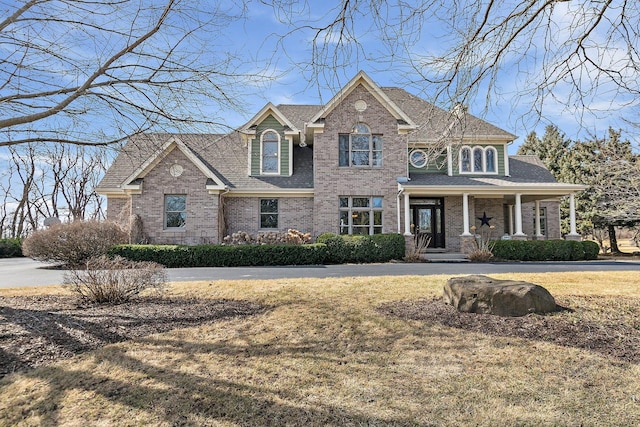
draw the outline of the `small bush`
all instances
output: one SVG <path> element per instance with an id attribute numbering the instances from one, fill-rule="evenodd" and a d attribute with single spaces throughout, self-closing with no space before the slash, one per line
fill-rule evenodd
<path id="1" fill-rule="evenodd" d="M 583 241 L 582 244 L 585 255 L 584 256 L 586 260 L 593 260 L 597 259 L 600 251 L 600 248 L 597 242 L 591 241 Z"/>
<path id="2" fill-rule="evenodd" d="M 495 257 L 504 260 L 535 261 L 577 261 L 591 259 L 596 259 L 599 248 L 597 243 L 586 241 L 582 242 L 565 240 L 544 240 L 530 241 L 508 240 L 496 241 L 492 251 Z"/>
<path id="3" fill-rule="evenodd" d="M 159 292 L 163 291 L 166 280 L 166 275 L 161 264 L 151 262 L 140 262 L 130 261 L 120 257 L 110 258 L 104 255 L 99 257 L 92 258 L 86 261 L 86 268 L 82 270 L 71 270 L 64 274 L 65 284 L 75 293 L 79 295 L 82 300 L 93 303 L 109 303 L 114 304 L 127 302 L 148 288 Z"/>
<path id="4" fill-rule="evenodd" d="M 8 238 L 6 239 L 0 239 L 0 258 L 4 258 L 21 257 L 23 256 L 21 245 L 21 240 L 16 238 Z"/>
<path id="5" fill-rule="evenodd" d="M 331 264 L 354 263 L 385 262 L 394 259 L 403 259 L 405 255 L 405 241 L 403 236 L 399 234 L 379 234 L 371 236 L 365 235 L 339 235 L 332 233 L 323 233 L 315 240 L 319 243 L 324 243 L 327 247 L 327 256 L 326 263 Z"/>
<path id="6" fill-rule="evenodd" d="M 224 244 L 237 246 L 238 245 L 257 244 L 262 245 L 266 244 L 271 245 L 300 245 L 309 243 L 311 240 L 311 235 L 308 233 L 303 233 L 294 229 L 288 229 L 288 232 L 274 232 L 276 231 L 258 233 L 257 235 L 252 235 L 248 233 L 240 231 L 227 236 L 223 240 Z"/>
<path id="7" fill-rule="evenodd" d="M 128 234 L 117 223 L 106 221 L 102 222 L 96 221 L 77 221 L 72 223 L 56 225 L 44 230 L 36 231 L 23 241 L 22 247 L 24 255 L 41 261 L 60 262 L 70 266 L 81 266 L 90 258 L 106 254 L 111 246 L 128 242 Z"/>

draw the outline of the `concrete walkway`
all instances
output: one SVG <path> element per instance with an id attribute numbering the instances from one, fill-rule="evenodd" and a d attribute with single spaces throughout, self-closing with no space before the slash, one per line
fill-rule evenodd
<path id="1" fill-rule="evenodd" d="M 169 280 L 174 282 L 185 281 L 297 278 L 315 278 L 361 276 L 437 275 L 516 273 L 530 273 L 585 271 L 636 271 L 640 274 L 640 261 L 585 261 L 583 262 L 542 262 L 520 263 L 426 263 L 407 264 L 403 263 L 331 265 L 274 267 L 182 268 L 168 270 Z M 63 283 L 64 270 L 51 269 L 49 264 L 41 263 L 27 258 L 13 258 L 9 259 L 0 259 L 0 288 L 54 285 Z"/>

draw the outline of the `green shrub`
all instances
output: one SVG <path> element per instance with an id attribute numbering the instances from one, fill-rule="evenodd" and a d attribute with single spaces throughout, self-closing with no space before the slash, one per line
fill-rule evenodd
<path id="1" fill-rule="evenodd" d="M 565 240 L 540 240 L 532 241 L 510 240 L 500 240 L 495 242 L 492 252 L 496 258 L 504 260 L 535 261 L 578 261 L 588 259 L 596 259 L 599 248 L 596 242 L 584 242 Z"/>
<path id="2" fill-rule="evenodd" d="M 109 251 L 109 255 L 114 256 L 118 255 L 133 261 L 153 261 L 170 268 L 189 267 L 214 267 L 296 265 L 308 265 L 323 264 L 327 254 L 327 247 L 323 244 L 311 244 L 309 245 L 245 245 L 235 246 L 213 245 L 182 246 L 176 245 L 119 245 L 112 247 Z"/>
<path id="3" fill-rule="evenodd" d="M 397 234 L 385 234 L 370 236 L 340 236 L 330 233 L 326 233 L 318 237 L 316 244 L 294 245 L 203 245 L 192 246 L 170 245 L 117 245 L 108 250 L 109 256 L 120 256 L 133 261 L 153 261 L 170 268 L 191 267 L 272 266 L 283 265 L 310 265 L 353 262 L 353 263 L 384 262 L 393 259 L 403 259 L 405 248 L 404 236 Z"/>
<path id="4" fill-rule="evenodd" d="M 365 235 L 339 235 L 332 233 L 323 233 L 315 240 L 319 243 L 324 243 L 327 247 L 327 256 L 326 263 L 331 264 L 354 263 L 385 262 L 394 259 L 402 259 L 405 254 L 405 241 L 403 236 L 399 234 L 380 234 L 371 236 Z"/>
<path id="5" fill-rule="evenodd" d="M 0 258 L 5 258 L 20 257 L 24 256 L 22 252 L 21 243 L 21 239 L 15 238 L 9 238 L 5 239 L 0 239 Z"/>
<path id="6" fill-rule="evenodd" d="M 591 241 L 583 241 L 582 244 L 585 254 L 585 259 L 588 260 L 593 260 L 597 259 L 600 251 L 600 248 L 597 242 Z"/>
<path id="7" fill-rule="evenodd" d="M 79 266 L 83 264 L 90 258 L 105 255 L 110 247 L 114 245 L 128 242 L 128 233 L 117 224 L 110 221 L 76 221 L 72 223 L 60 224 L 33 233 L 23 241 L 22 248 L 24 255 L 41 261 L 60 262 L 70 266 Z"/>

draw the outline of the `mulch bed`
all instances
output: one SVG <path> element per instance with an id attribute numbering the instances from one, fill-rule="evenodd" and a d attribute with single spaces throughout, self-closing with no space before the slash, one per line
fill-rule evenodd
<path id="1" fill-rule="evenodd" d="M 0 297 L 0 378 L 12 372 L 28 370 L 38 366 L 114 343 L 180 328 L 193 326 L 231 317 L 253 315 L 264 311 L 265 307 L 248 301 L 219 299 L 215 300 L 149 297 L 139 298 L 132 302 L 116 305 L 82 305 L 74 296 L 19 296 L 15 297 Z"/>
<path id="2" fill-rule="evenodd" d="M 391 302 L 383 305 L 378 308 L 381 313 L 406 319 L 411 319 L 494 336 L 520 338 L 550 342 L 563 346 L 585 349 L 628 362 L 640 363 L 640 300 L 636 298 L 612 297 L 583 297 L 573 296 L 564 301 L 556 299 L 557 303 L 562 306 L 561 311 L 544 315 L 532 314 L 521 317 L 502 317 L 486 314 L 462 313 L 438 298 Z M 575 311 L 567 307 L 578 307 Z"/>

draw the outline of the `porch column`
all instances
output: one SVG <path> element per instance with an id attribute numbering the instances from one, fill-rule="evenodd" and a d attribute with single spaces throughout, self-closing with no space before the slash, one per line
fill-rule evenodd
<path id="1" fill-rule="evenodd" d="M 405 230 L 404 235 L 407 236 L 412 236 L 410 226 L 411 221 L 410 212 L 410 205 L 409 194 L 406 192 L 404 192 L 404 220 Z"/>
<path id="2" fill-rule="evenodd" d="M 576 214 L 575 197 L 573 193 L 572 193 L 569 198 L 570 204 L 570 232 L 567 237 L 575 238 L 580 236 L 577 232 L 576 225 Z"/>
<path id="3" fill-rule="evenodd" d="M 469 203 L 468 199 L 469 195 L 468 193 L 463 193 L 463 208 L 462 206 L 463 214 L 463 231 L 462 236 L 471 236 L 469 224 Z"/>
<path id="4" fill-rule="evenodd" d="M 526 237 L 522 230 L 522 211 L 521 194 L 517 193 L 515 196 L 515 231 L 514 236 L 521 237 Z"/>
<path id="5" fill-rule="evenodd" d="M 537 199 L 535 202 L 535 234 L 537 238 L 539 238 L 543 237 L 541 233 L 540 209 L 540 203 Z"/>

